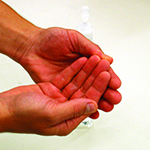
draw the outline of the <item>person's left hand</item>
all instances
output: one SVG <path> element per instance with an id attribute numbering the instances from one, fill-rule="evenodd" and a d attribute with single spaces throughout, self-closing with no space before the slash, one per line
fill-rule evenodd
<path id="1" fill-rule="evenodd" d="M 20 63 L 28 72 L 32 78 L 36 83 L 43 82 L 48 82 L 50 81 L 63 70 L 76 60 L 81 57 L 85 57 L 89 58 L 93 55 L 98 55 L 101 59 L 105 59 L 109 61 L 111 65 L 113 59 L 109 56 L 105 55 L 102 51 L 99 46 L 95 44 L 86 38 L 81 34 L 75 30 L 72 30 L 60 28 L 49 28 L 47 29 L 37 29 L 37 30 L 16 52 L 14 57 L 16 61 Z M 114 75 L 113 79 L 120 81 L 118 77 Z M 119 84 L 118 81 L 116 87 L 120 86 L 120 82 Z"/>

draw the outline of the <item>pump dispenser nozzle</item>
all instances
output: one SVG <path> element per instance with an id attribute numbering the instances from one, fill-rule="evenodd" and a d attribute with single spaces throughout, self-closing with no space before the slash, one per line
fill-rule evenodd
<path id="1" fill-rule="evenodd" d="M 87 23 L 89 19 L 90 14 L 89 7 L 87 6 L 82 6 L 81 12 L 82 20 L 83 23 Z"/>

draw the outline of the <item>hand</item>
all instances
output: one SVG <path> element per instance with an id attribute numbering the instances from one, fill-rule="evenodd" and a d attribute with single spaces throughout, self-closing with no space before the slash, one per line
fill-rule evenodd
<path id="1" fill-rule="evenodd" d="M 65 69 L 50 82 L 58 88 L 59 89 L 60 89 L 62 94 L 69 99 L 72 99 L 80 97 L 85 97 L 91 99 L 92 99 L 99 104 L 99 109 L 100 109 L 107 112 L 112 110 L 114 106 L 114 105 L 119 103 L 121 99 L 121 95 L 117 90 L 107 89 L 106 91 L 107 85 L 108 84 L 103 85 L 103 81 L 106 82 L 105 80 L 107 80 L 109 84 L 110 75 L 108 72 L 110 68 L 110 65 L 108 61 L 104 60 L 100 60 L 100 58 L 95 55 L 92 55 L 86 62 L 86 58 L 81 58 L 76 61 L 68 67 Z M 96 114 L 92 114 L 91 118 L 95 119 L 98 117 L 98 113 L 96 111 Z M 110 101 L 105 100 L 109 95 L 108 100 Z M 101 99 L 102 95 L 105 99 Z M 104 94 L 105 89 L 107 94 Z M 114 94 L 113 96 L 108 94 L 112 94 L 110 93 Z M 61 80 L 61 85 L 60 83 Z M 110 91 L 107 90 L 112 90 Z"/>
<path id="2" fill-rule="evenodd" d="M 39 30 L 39 28 L 38 28 L 36 33 L 31 37 L 29 39 L 23 46 L 19 48 L 18 52 L 22 51 L 23 52 L 19 54 L 17 61 L 18 60 L 21 65 L 27 70 L 35 82 L 37 83 L 39 82 L 50 81 L 58 74 L 73 62 L 82 56 L 89 57 L 94 54 L 100 56 L 100 58 L 105 58 L 112 62 L 112 58 L 105 55 L 103 53 L 97 45 L 88 40 L 75 30 L 70 30 L 59 28 L 55 28 L 43 29 Z"/>
<path id="3" fill-rule="evenodd" d="M 0 126 L 0 132 L 5 132 L 30 133 L 34 133 L 44 135 L 67 135 L 81 123 L 84 119 L 92 114 L 92 118 L 97 118 L 98 116 L 97 107 L 98 109 L 97 103 L 104 92 L 110 79 L 110 74 L 104 70 L 109 70 L 109 63 L 105 60 L 100 61 L 98 56 L 93 56 L 88 60 L 84 56 L 73 63 L 60 73 L 60 75 L 57 75 L 52 82 L 54 85 L 48 82 L 46 83 L 41 83 L 34 85 L 18 87 L 0 94 L 0 107 L 2 111 L 0 118 L 1 123 Z M 71 84 L 75 86 L 74 81 L 77 81 L 77 87 L 72 90 L 69 88 Z M 95 69 L 93 70 L 94 65 L 95 65 L 98 64 L 100 71 Z M 82 89 L 86 85 L 86 89 L 79 91 L 79 84 Z M 92 63 L 92 59 L 97 59 L 97 63 Z M 66 89 L 71 90 L 65 96 Z M 83 75 L 85 77 L 78 78 L 79 75 Z M 67 98 L 71 97 L 69 102 Z M 57 84 L 57 87 L 53 86 Z M 76 92 L 73 91 L 78 89 Z M 91 71 L 93 73 L 90 75 Z M 77 98 L 74 97 L 81 97 Z"/>
<path id="4" fill-rule="evenodd" d="M 68 67 L 62 72 L 52 81 L 53 85 L 50 83 L 40 83 L 36 85 L 32 85 L 28 86 L 18 87 L 9 91 L 1 93 L 0 97 L 3 98 L 0 102 L 1 104 L 5 105 L 8 110 L 2 111 L 7 113 L 7 117 L 2 117 L 1 124 L 2 126 L 4 123 L 4 131 L 22 133 L 35 133 L 43 135 L 66 135 L 70 133 L 74 129 L 87 117 L 93 113 L 95 113 L 94 118 L 98 117 L 97 107 L 97 103 L 104 92 L 110 79 L 109 73 L 102 70 L 108 70 L 110 64 L 106 61 L 101 61 L 100 63 L 101 67 L 101 71 L 98 72 L 94 71 L 92 79 L 93 83 L 92 83 L 87 80 L 88 86 L 89 88 L 84 91 L 85 93 L 76 92 L 72 91 L 69 92 L 70 96 L 74 93 L 74 97 L 85 97 L 76 99 L 72 97 L 70 102 L 64 95 L 66 89 L 75 80 L 79 83 L 79 80 L 77 80 L 79 74 L 83 76 L 83 71 L 85 71 L 85 76 L 80 80 L 84 86 L 83 81 L 87 79 L 93 69 L 93 65 L 94 63 L 90 66 L 92 59 L 99 57 L 93 56 L 88 60 L 84 57 L 79 59 L 72 64 Z M 56 85 L 61 89 L 65 89 L 63 90 L 60 91 L 57 87 L 53 86 Z M 79 89 L 79 85 L 78 83 L 77 89 Z M 95 103 L 93 99 L 97 101 Z M 91 101 L 90 96 L 92 99 Z M 74 75 L 77 74 L 77 76 Z"/>
<path id="5" fill-rule="evenodd" d="M 26 42 L 20 48 L 16 54 L 17 59 L 20 64 L 26 69 L 36 83 L 41 82 L 48 82 L 50 81 L 73 62 L 79 58 L 83 56 L 89 57 L 94 54 L 98 55 L 101 59 L 105 59 L 112 63 L 112 58 L 104 54 L 103 53 L 99 47 L 90 41 L 88 40 L 79 33 L 77 31 L 64 29 L 60 28 L 51 28 L 47 29 L 37 29 L 37 32 Z M 120 88 L 121 83 L 120 79 L 116 75 L 110 67 L 109 71 L 108 71 L 111 75 L 111 79 L 109 83 L 108 87 L 104 95 L 101 99 L 101 103 L 105 102 L 106 106 L 102 109 L 108 111 L 112 110 L 112 105 L 110 101 L 117 101 L 114 103 L 118 103 L 121 99 L 121 95 L 117 97 L 118 99 L 116 100 L 116 89 Z M 108 106 L 108 104 L 111 105 L 111 110 Z M 106 107 L 110 109 L 106 110 Z M 21 53 L 19 52 L 22 51 Z"/>
<path id="6" fill-rule="evenodd" d="M 0 117 L 4 115 L 4 111 L 7 116 L 6 117 L 2 117 L 0 127 L 3 125 L 2 132 L 29 133 L 34 133 L 44 135 L 66 135 L 68 134 L 79 125 L 79 123 L 92 113 L 97 111 L 97 104 L 92 100 L 83 98 L 77 99 L 70 101 L 64 97 L 56 87 L 49 83 L 39 83 L 38 85 L 34 85 L 19 87 L 3 93 L 0 96 L 4 99 L 0 100 L 0 104 L 5 105 L 8 110 L 5 109 Z"/>

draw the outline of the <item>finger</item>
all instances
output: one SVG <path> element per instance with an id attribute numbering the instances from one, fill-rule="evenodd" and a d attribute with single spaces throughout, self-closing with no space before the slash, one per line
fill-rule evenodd
<path id="1" fill-rule="evenodd" d="M 83 36 L 82 34 L 78 33 L 77 36 L 78 40 L 77 41 L 78 49 L 79 53 L 83 55 L 83 56 L 87 56 L 88 57 L 92 55 L 98 55 L 101 59 L 105 59 L 109 61 L 111 65 L 112 61 L 113 63 L 113 58 L 109 56 L 104 54 L 99 46 L 95 44 Z"/>
<path id="2" fill-rule="evenodd" d="M 55 100 L 55 102 L 60 103 L 62 103 L 68 101 L 68 99 L 62 95 L 60 90 L 55 86 L 49 82 L 42 82 L 44 83 L 39 83 L 37 84 L 42 92 L 43 92 L 43 94 L 49 97 L 50 97 L 50 98 Z"/>
<path id="3" fill-rule="evenodd" d="M 54 124 L 55 125 L 67 120 L 75 118 L 83 115 L 87 115 L 87 116 L 97 111 L 98 105 L 92 100 L 84 98 L 79 98 L 81 99 L 73 99 L 73 100 L 62 103 L 58 103 L 58 104 L 54 106 L 56 107 L 50 107 L 51 109 L 50 113 L 51 115 L 51 119 Z"/>
<path id="4" fill-rule="evenodd" d="M 61 122 L 60 123 L 46 129 L 44 131 L 43 135 L 54 135 L 65 136 L 69 134 L 76 128 L 77 128 L 77 127 L 83 120 L 87 118 L 87 115 L 84 115 L 74 118 Z"/>
<path id="5" fill-rule="evenodd" d="M 111 67 L 109 70 L 110 76 L 111 74 L 111 79 L 109 85 L 110 88 L 113 89 L 118 89 L 121 85 L 121 81 L 117 75 L 116 75 L 112 69 Z"/>
<path id="6" fill-rule="evenodd" d="M 102 98 L 99 102 L 98 107 L 99 109 L 105 111 L 106 112 L 110 112 L 114 107 L 115 106 L 106 100 Z"/>
<path id="7" fill-rule="evenodd" d="M 95 100 L 98 104 L 98 100 L 99 101 L 101 97 L 104 93 L 106 89 L 110 79 L 110 76 L 108 72 L 104 71 L 102 72 L 98 75 L 96 79 L 92 76 L 89 77 L 83 86 L 74 93 L 71 98 L 72 99 L 79 97 L 84 97 L 89 98 Z"/>
<path id="8" fill-rule="evenodd" d="M 65 69 L 52 80 L 51 83 L 54 85 L 60 90 L 66 86 L 72 79 L 80 70 L 84 65 L 86 63 L 87 59 L 86 57 L 81 57 L 83 58 L 80 58 L 73 63 Z"/>
<path id="9" fill-rule="evenodd" d="M 93 119 L 97 119 L 99 116 L 100 115 L 98 111 L 94 113 L 89 116 L 89 117 Z"/>
<path id="10" fill-rule="evenodd" d="M 99 63 L 100 59 L 98 56 L 94 55 L 89 58 L 89 59 L 80 71 L 67 86 L 62 90 L 62 94 L 69 99 L 74 92 L 80 88 L 85 81 L 89 76 L 93 70 L 97 65 Z"/>
<path id="11" fill-rule="evenodd" d="M 120 102 L 122 98 L 121 94 L 116 90 L 115 90 L 108 88 L 107 89 L 104 94 L 103 97 L 105 99 L 109 102 L 113 104 L 117 104 L 120 103 Z"/>
<path id="12" fill-rule="evenodd" d="M 93 84 L 88 90 L 85 94 L 85 97 L 92 99 L 96 102 L 98 103 L 99 101 L 106 89 L 110 79 L 110 74 L 108 72 L 104 71 L 105 72 L 100 73 L 98 77 L 96 79 Z"/>
<path id="13" fill-rule="evenodd" d="M 94 70 L 93 71 L 92 73 L 85 82 L 83 86 L 82 85 L 81 90 L 83 93 L 87 93 L 86 92 L 92 85 L 94 81 L 101 72 L 109 70 L 110 65 L 108 61 L 104 60 L 101 60 Z M 95 81 L 95 84 L 100 84 L 98 82 L 96 83 Z"/>
<path id="14" fill-rule="evenodd" d="M 80 97 L 84 97 L 84 95 L 86 92 L 92 85 L 95 79 L 102 71 L 106 71 L 109 70 L 110 65 L 108 61 L 104 60 L 101 60 L 97 66 L 95 68 L 91 74 L 88 78 L 83 84 L 81 87 L 82 88 L 80 88 L 76 86 L 75 86 L 77 91 L 75 92 L 73 91 L 69 94 L 73 96 L 70 97 L 70 99 L 72 99 Z M 77 81 L 76 79 L 76 84 L 77 82 L 81 83 L 80 79 L 79 77 Z M 68 87 L 69 86 L 65 87 L 68 88 Z"/>
<path id="15" fill-rule="evenodd" d="M 99 102 L 98 104 L 98 108 L 103 111 L 105 112 L 109 112 L 113 110 L 114 106 L 115 105 L 111 103 L 106 100 L 107 99 L 102 98 Z M 94 113 L 89 116 L 89 117 L 93 119 L 97 119 L 99 116 L 99 115 L 98 111 Z"/>

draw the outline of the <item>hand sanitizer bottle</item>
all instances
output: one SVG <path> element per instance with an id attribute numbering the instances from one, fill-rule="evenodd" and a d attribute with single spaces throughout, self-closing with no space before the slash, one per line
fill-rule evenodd
<path id="1" fill-rule="evenodd" d="M 81 23 L 77 26 L 77 30 L 87 38 L 92 41 L 93 39 L 93 28 L 88 21 L 89 19 L 90 14 L 89 7 L 87 6 L 82 6 L 81 13 L 82 19 L 82 23 Z M 88 118 L 85 119 L 80 125 L 80 127 L 91 127 L 93 123 L 92 119 L 88 117 Z"/>
<path id="2" fill-rule="evenodd" d="M 92 41 L 93 39 L 93 28 L 88 21 L 90 16 L 90 11 L 88 6 L 82 6 L 81 13 L 82 19 L 82 23 L 81 23 L 77 26 L 77 30 L 81 33 L 87 38 Z"/>

